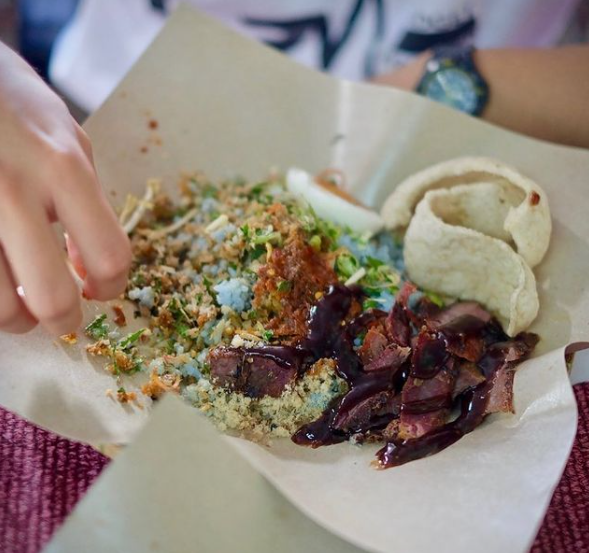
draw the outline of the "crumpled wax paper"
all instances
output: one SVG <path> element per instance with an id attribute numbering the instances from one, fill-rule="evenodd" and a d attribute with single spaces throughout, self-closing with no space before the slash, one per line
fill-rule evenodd
<path id="1" fill-rule="evenodd" d="M 204 16 L 182 7 L 108 100 L 84 126 L 92 138 L 98 172 L 115 205 L 121 205 L 127 192 L 142 194 L 147 178 L 160 177 L 172 189 L 181 171 L 199 169 L 216 178 L 239 174 L 251 179 L 263 177 L 271 167 L 299 166 L 313 173 L 331 166 L 344 170 L 350 192 L 376 209 L 401 179 L 430 164 L 456 156 L 485 155 L 510 163 L 538 182 L 548 194 L 555 225 L 549 254 L 536 271 L 542 311 L 531 329 L 543 337 L 535 358 L 523 363 L 515 383 L 516 416 L 491 416 L 484 425 L 441 454 L 387 471 L 376 471 L 368 465 L 376 449 L 370 445 L 360 448 L 346 444 L 314 450 L 297 447 L 288 441 L 277 441 L 270 449 L 229 437 L 236 449 L 312 519 L 359 546 L 375 551 L 481 551 L 525 551 L 530 544 L 563 469 L 575 433 L 576 409 L 564 361 L 564 346 L 587 338 L 589 296 L 585 284 L 589 268 L 589 199 L 589 152 L 533 140 L 492 126 L 411 94 L 380 87 L 335 80 L 297 65 L 277 53 L 237 35 Z M 53 431 L 91 443 L 127 443 L 144 423 L 150 408 L 122 406 L 104 395 L 114 384 L 110 376 L 87 358 L 82 347 L 61 345 L 39 330 L 28 336 L 0 336 L 0 404 Z M 90 321 L 102 306 L 87 305 L 87 317 Z"/>

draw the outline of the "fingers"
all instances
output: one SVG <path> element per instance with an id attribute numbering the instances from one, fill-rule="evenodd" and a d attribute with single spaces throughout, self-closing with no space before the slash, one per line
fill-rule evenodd
<path id="1" fill-rule="evenodd" d="M 0 236 L 5 254 L 15 279 L 24 289 L 24 302 L 30 313 L 51 333 L 59 335 L 75 331 L 81 322 L 80 293 L 65 263 L 64 257 L 44 210 L 37 198 L 24 188 L 0 181 L 2 196 L 0 204 Z"/>
<path id="2" fill-rule="evenodd" d="M 36 326 L 37 322 L 28 310 L 22 299 L 18 294 L 16 289 L 16 285 L 9 266 L 3 252 L 0 249 L 0 330 L 2 331 L 19 334 L 27 332 Z"/>
<path id="3" fill-rule="evenodd" d="M 85 282 L 85 292 L 89 297 L 100 300 L 114 299 L 125 290 L 131 259 L 130 243 L 102 191 L 93 168 L 89 160 L 84 163 L 73 163 L 62 175 L 62 180 L 54 198 L 54 206 L 59 219 L 66 229 L 74 247 L 74 263 L 85 268 L 87 274 Z"/>
<path id="4" fill-rule="evenodd" d="M 83 280 L 87 278 L 87 272 L 84 266 L 80 251 L 79 250 L 70 236 L 66 232 L 65 236 L 66 246 L 69 258 L 75 271 L 79 277 Z"/>
<path id="5" fill-rule="evenodd" d="M 74 130 L 78 143 L 92 166 L 94 166 L 94 161 L 92 147 L 91 142 L 88 136 L 84 130 L 76 123 L 74 123 Z"/>

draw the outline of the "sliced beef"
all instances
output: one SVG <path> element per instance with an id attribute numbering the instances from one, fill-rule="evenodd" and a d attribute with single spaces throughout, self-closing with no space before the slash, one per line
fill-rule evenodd
<path id="1" fill-rule="evenodd" d="M 398 439 L 399 431 L 399 420 L 400 419 L 396 418 L 389 422 L 389 423 L 381 433 L 382 438 L 387 442 L 391 442 Z"/>
<path id="2" fill-rule="evenodd" d="M 457 376 L 452 393 L 452 398 L 454 399 L 458 396 L 466 391 L 466 390 L 474 388 L 485 381 L 485 377 L 474 363 L 467 361 L 463 361 L 457 364 Z"/>
<path id="3" fill-rule="evenodd" d="M 449 353 L 447 350 L 447 343 L 443 336 L 423 330 L 419 335 L 413 349 L 411 364 L 411 375 L 415 377 L 424 379 L 433 378 L 446 364 L 449 358 Z"/>
<path id="4" fill-rule="evenodd" d="M 385 370 L 394 372 L 402 366 L 411 354 L 411 348 L 407 347 L 403 347 L 395 344 L 392 344 L 387 346 L 380 352 L 378 356 L 374 357 L 369 363 L 364 365 L 364 371 L 368 373 L 376 371 L 381 371 Z"/>
<path id="5" fill-rule="evenodd" d="M 456 379 L 456 372 L 453 367 L 453 359 L 449 359 L 447 363 L 433 378 L 421 379 L 410 376 L 402 390 L 402 401 L 398 432 L 398 438 L 402 440 L 413 439 L 425 434 L 442 425 L 447 421 L 452 403 L 452 392 L 454 388 Z"/>
<path id="6" fill-rule="evenodd" d="M 401 288 L 398 293 L 395 299 L 397 303 L 398 303 L 404 307 L 408 307 L 410 296 L 416 292 L 417 292 L 417 288 L 412 282 L 406 281 Z"/>
<path id="7" fill-rule="evenodd" d="M 385 321 L 388 316 L 388 312 L 378 309 L 370 309 L 367 311 L 363 312 L 350 321 L 346 326 L 345 331 L 351 336 L 355 337 L 361 332 L 371 328 L 375 328 L 382 332 L 385 327 Z"/>
<path id="8" fill-rule="evenodd" d="M 485 352 L 477 364 L 483 373 L 487 378 L 491 378 L 497 371 L 508 364 L 513 364 L 526 358 L 533 350 L 539 339 L 537 335 L 530 333 L 521 333 L 510 340 L 492 343 L 487 347 Z"/>
<path id="9" fill-rule="evenodd" d="M 398 300 L 393 306 L 389 315 L 386 320 L 386 326 L 388 335 L 393 342 L 401 346 L 405 347 L 409 345 L 411 336 L 411 331 L 410 322 L 404 307 Z"/>
<path id="10" fill-rule="evenodd" d="M 357 352 L 363 364 L 367 365 L 380 356 L 387 346 L 390 340 L 381 332 L 375 328 L 369 328 L 366 334 L 362 345 Z"/>
<path id="11" fill-rule="evenodd" d="M 405 312 L 410 322 L 416 329 L 420 329 L 428 320 L 438 315 L 440 311 L 440 307 L 435 304 L 426 296 L 422 292 L 418 291 L 413 284 L 406 282 L 400 291 L 397 297 L 397 301 L 405 308 Z"/>
<path id="12" fill-rule="evenodd" d="M 288 362 L 272 354 L 272 347 L 264 349 L 224 348 L 220 347 L 210 351 L 209 360 L 213 382 L 217 385 L 241 392 L 251 397 L 259 397 L 266 396 L 279 397 L 288 385 L 294 382 L 303 362 L 303 355 L 294 358 Z"/>
<path id="13" fill-rule="evenodd" d="M 403 411 L 417 414 L 430 411 L 444 407 L 450 407 L 452 403 L 452 394 L 456 380 L 456 372 L 453 367 L 453 361 L 451 358 L 447 365 L 437 373 L 435 377 L 428 379 L 421 379 L 410 376 L 402 389 Z"/>
<path id="14" fill-rule="evenodd" d="M 212 379 L 217 385 L 234 390 L 238 390 L 242 388 L 242 383 L 241 379 L 243 358 L 243 350 L 235 348 L 216 348 L 210 351 L 208 362 L 209 361 Z"/>
<path id="15" fill-rule="evenodd" d="M 462 359 L 472 362 L 477 362 L 481 357 L 483 353 L 485 345 L 482 336 L 476 335 L 458 335 L 447 339 L 447 348 L 448 352 Z"/>
<path id="16" fill-rule="evenodd" d="M 443 426 L 447 419 L 450 412 L 450 409 L 439 409 L 431 412 L 418 414 L 402 413 L 399 422 L 395 439 L 404 441 L 418 438 L 431 432 L 437 428 Z"/>
<path id="17" fill-rule="evenodd" d="M 395 392 L 391 390 L 382 390 L 366 398 L 361 400 L 347 410 L 341 410 L 333 423 L 333 427 L 338 430 L 351 433 L 365 432 L 375 426 L 385 426 L 394 417 L 398 416 L 400 407 L 400 397 L 395 395 Z"/>
<path id="18" fill-rule="evenodd" d="M 485 347 L 485 338 L 482 331 L 491 322 L 492 316 L 476 302 L 458 302 L 440 311 L 433 317 L 426 319 L 425 323 L 429 329 L 445 337 L 448 351 L 460 358 L 475 362 L 481 358 Z"/>
<path id="19" fill-rule="evenodd" d="M 538 342 L 538 336 L 530 333 L 521 333 L 513 339 L 491 345 L 479 364 L 487 376 L 490 386 L 486 413 L 505 412 L 514 412 L 513 401 L 513 387 L 516 364 L 528 356 Z"/>
<path id="20" fill-rule="evenodd" d="M 504 352 L 506 361 L 509 362 L 519 361 L 529 355 L 533 350 L 539 341 L 539 336 L 532 333 L 522 332 L 511 340 L 493 345 L 493 349 L 500 349 Z"/>
<path id="21" fill-rule="evenodd" d="M 478 426 L 489 413 L 513 410 L 513 386 L 515 366 L 532 351 L 539 339 L 536 335 L 523 333 L 510 340 L 495 319 L 476 302 L 458 302 L 442 310 L 409 283 L 405 283 L 397 295 L 395 304 L 389 314 L 372 309 L 346 323 L 345 315 L 354 299 L 355 292 L 334 286 L 316 307 L 319 313 L 311 312 L 310 333 L 301 343 L 308 351 L 335 359 L 338 373 L 348 384 L 351 390 L 332 402 L 320 418 L 300 428 L 292 437 L 294 443 L 314 447 L 341 442 L 353 436 L 361 441 L 384 439 L 388 443 L 376 454 L 381 468 L 395 466 L 441 451 Z M 280 362 L 252 360 L 255 369 L 246 368 L 234 357 L 219 360 L 215 370 L 222 381 L 249 387 L 249 394 L 278 393 L 298 373 L 292 364 L 285 368 Z M 363 346 L 354 349 L 353 340 L 365 332 Z"/>
<path id="22" fill-rule="evenodd" d="M 426 321 L 427 326 L 432 330 L 440 330 L 448 333 L 455 334 L 466 333 L 471 334 L 479 331 L 491 320 L 492 316 L 481 306 L 476 302 L 457 302 L 441 310 Z"/>
<path id="23" fill-rule="evenodd" d="M 489 414 L 499 412 L 514 412 L 513 403 L 513 387 L 515 372 L 515 368 L 510 366 L 504 366 L 497 370 L 491 380 L 486 413 Z"/>
<path id="24" fill-rule="evenodd" d="M 248 373 L 243 392 L 250 397 L 260 397 L 264 396 L 279 397 L 283 392 L 287 386 L 294 383 L 298 370 L 296 366 L 287 366 L 279 363 L 272 358 L 259 355 L 250 355 L 246 352 L 244 359 L 244 367 L 248 368 L 243 372 Z"/>
<path id="25" fill-rule="evenodd" d="M 411 329 L 407 306 L 410 295 L 417 290 L 413 284 L 406 282 L 396 296 L 395 302 L 385 323 L 389 338 L 395 343 L 404 347 L 409 346 L 411 337 Z"/>

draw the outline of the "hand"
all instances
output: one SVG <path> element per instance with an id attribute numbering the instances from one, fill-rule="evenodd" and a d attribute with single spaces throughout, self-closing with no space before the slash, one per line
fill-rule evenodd
<path id="1" fill-rule="evenodd" d="M 0 330 L 17 333 L 27 332 L 39 322 L 55 336 L 75 331 L 81 322 L 81 294 L 66 263 L 66 257 L 52 223 L 59 221 L 68 233 L 72 260 L 75 266 L 85 268 L 84 291 L 88 297 L 103 300 L 114 298 L 124 290 L 131 257 L 129 241 L 119 224 L 100 187 L 93 164 L 91 147 L 88 137 L 72 117 L 62 100 L 49 89 L 30 67 L 12 51 L 0 43 L 0 182 Z M 17 293 L 17 286 L 22 286 L 23 295 Z"/>

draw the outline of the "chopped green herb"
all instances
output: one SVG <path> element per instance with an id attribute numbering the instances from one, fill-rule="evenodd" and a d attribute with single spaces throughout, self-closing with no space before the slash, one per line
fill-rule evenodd
<path id="1" fill-rule="evenodd" d="M 172 338 L 171 338 L 167 341 L 166 346 L 166 352 L 169 354 L 173 354 L 177 351 L 175 349 L 176 341 Z"/>
<path id="2" fill-rule="evenodd" d="M 400 282 L 400 274 L 388 265 L 381 263 L 377 265 L 373 261 L 373 265 L 368 268 L 367 273 L 364 279 L 365 286 L 368 287 L 383 289 L 387 289 L 391 291 L 397 289 Z"/>
<path id="3" fill-rule="evenodd" d="M 185 215 L 188 211 L 188 207 L 182 206 L 180 207 L 179 207 L 173 212 L 173 216 L 179 218 Z"/>
<path id="4" fill-rule="evenodd" d="M 190 328 L 187 324 L 181 322 L 176 325 L 175 329 L 176 331 L 180 336 L 185 338 L 187 335 L 187 333 Z"/>
<path id="5" fill-rule="evenodd" d="M 445 304 L 443 300 L 440 295 L 439 295 L 434 292 L 428 291 L 424 291 L 424 295 L 431 301 L 436 305 L 439 307 L 444 307 Z"/>
<path id="6" fill-rule="evenodd" d="M 369 299 L 364 301 L 363 306 L 363 310 L 366 310 L 374 308 L 379 308 L 381 304 L 377 301 L 373 299 Z"/>
<path id="7" fill-rule="evenodd" d="M 274 335 L 274 332 L 271 330 L 264 330 L 264 332 L 262 334 L 263 339 L 266 341 L 270 341 Z"/>
<path id="8" fill-rule="evenodd" d="M 280 292 L 287 292 L 291 290 L 292 288 L 292 282 L 287 280 L 280 280 L 277 286 L 277 290 Z"/>
<path id="9" fill-rule="evenodd" d="M 338 256 L 336 260 L 335 267 L 337 274 L 341 277 L 348 278 L 358 271 L 360 267 L 358 260 L 351 254 L 343 253 Z"/>
<path id="10" fill-rule="evenodd" d="M 306 232 L 311 233 L 317 231 L 317 223 L 314 214 L 305 213 L 293 207 L 293 213 L 298 217 L 302 227 Z"/>
<path id="11" fill-rule="evenodd" d="M 262 245 L 256 245 L 251 252 L 251 259 L 252 261 L 257 259 L 267 252 L 266 248 Z"/>
<path id="12" fill-rule="evenodd" d="M 125 371 L 126 374 L 133 374 L 138 372 L 142 370 L 143 364 L 143 363 L 142 359 L 138 358 L 133 366 Z"/>
<path id="13" fill-rule="evenodd" d="M 378 259 L 367 255 L 366 259 L 366 263 L 369 267 L 374 268 L 378 268 L 384 265 L 385 265 L 385 263 Z"/>
<path id="14" fill-rule="evenodd" d="M 189 318 L 183 307 L 186 303 L 186 300 L 183 298 L 178 299 L 176 298 L 172 298 L 168 305 L 169 310 L 173 316 L 175 321 L 179 322 L 183 320 L 185 321 L 189 321 Z"/>
<path id="15" fill-rule="evenodd" d="M 142 273 L 137 273 L 132 277 L 132 282 L 135 287 L 141 287 L 145 286 L 146 282 L 145 277 Z"/>
<path id="16" fill-rule="evenodd" d="M 322 240 L 321 242 L 321 237 L 318 235 L 313 235 L 309 241 L 309 244 L 314 250 L 319 251 L 321 250 Z"/>
<path id="17" fill-rule="evenodd" d="M 252 199 L 256 200 L 260 200 L 261 195 L 267 183 L 263 182 L 262 182 L 253 186 L 250 191 L 249 196 Z"/>
<path id="18" fill-rule="evenodd" d="M 282 244 L 282 238 L 281 234 L 277 231 L 273 231 L 271 226 L 265 230 L 260 229 L 256 229 L 255 234 L 252 238 L 251 242 L 255 245 L 259 245 L 269 243 L 279 246 L 283 245 Z"/>
<path id="19" fill-rule="evenodd" d="M 329 221 L 321 219 L 317 219 L 317 228 L 320 234 L 321 234 L 328 238 L 331 245 L 331 250 L 337 249 L 337 242 L 342 233 L 340 228 L 335 225 Z"/>
<path id="20" fill-rule="evenodd" d="M 203 275 L 203 283 L 206 289 L 210 296 L 214 299 L 216 298 L 216 294 L 215 294 L 213 289 L 212 288 L 213 284 L 207 277 Z"/>
<path id="21" fill-rule="evenodd" d="M 109 332 L 109 324 L 105 322 L 106 320 L 106 314 L 103 314 L 96 317 L 90 324 L 85 327 L 85 334 L 94 339 L 99 340 L 107 337 Z"/>
<path id="22" fill-rule="evenodd" d="M 154 277 L 152 284 L 153 285 L 151 285 L 155 293 L 160 293 L 162 289 L 162 286 L 161 279 L 157 277 Z"/>
<path id="23" fill-rule="evenodd" d="M 216 198 L 218 193 L 218 189 L 214 186 L 210 184 L 208 184 L 203 187 L 202 195 L 206 198 Z"/>
<path id="24" fill-rule="evenodd" d="M 137 342 L 146 329 L 144 328 L 133 333 L 129 334 L 118 343 L 119 348 L 123 350 L 127 349 Z"/>
<path id="25" fill-rule="evenodd" d="M 246 224 L 241 227 L 240 228 L 241 231 L 243 235 L 246 239 L 249 238 L 250 234 L 250 229 L 248 224 Z"/>

